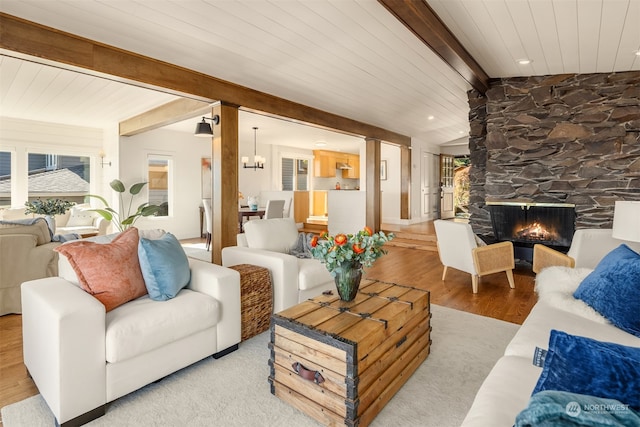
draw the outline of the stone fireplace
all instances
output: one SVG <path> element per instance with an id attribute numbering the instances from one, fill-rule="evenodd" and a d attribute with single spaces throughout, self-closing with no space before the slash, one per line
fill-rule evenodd
<path id="1" fill-rule="evenodd" d="M 493 80 L 485 96 L 473 90 L 468 93 L 470 109 L 470 199 L 471 225 L 476 233 L 495 238 L 490 213 L 491 203 L 551 204 L 567 204 L 575 206 L 575 228 L 611 228 L 615 200 L 640 200 L 640 71 L 625 73 L 541 76 Z"/>
<path id="2" fill-rule="evenodd" d="M 575 206 L 571 204 L 538 203 L 495 202 L 487 204 L 490 212 L 493 234 L 497 241 L 509 241 L 513 242 L 516 259 L 532 262 L 533 258 L 533 246 L 538 243 L 566 253 L 570 247 L 575 229 Z"/>

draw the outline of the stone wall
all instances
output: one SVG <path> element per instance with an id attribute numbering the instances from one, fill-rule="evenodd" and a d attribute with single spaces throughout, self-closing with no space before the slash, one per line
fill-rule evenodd
<path id="1" fill-rule="evenodd" d="M 576 205 L 576 228 L 611 228 L 615 200 L 640 200 L 640 71 L 608 74 L 561 75 L 523 78 L 508 78 L 492 81 L 489 89 L 484 96 L 473 90 L 468 93 L 470 112 L 471 192 L 470 196 L 471 222 L 476 234 L 492 235 L 489 212 L 485 207 L 485 201 L 503 201 L 569 203 Z"/>

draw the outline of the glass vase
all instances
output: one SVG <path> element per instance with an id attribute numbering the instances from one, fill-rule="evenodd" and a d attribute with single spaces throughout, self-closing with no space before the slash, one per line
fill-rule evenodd
<path id="1" fill-rule="evenodd" d="M 350 301 L 354 300 L 357 294 L 363 271 L 360 263 L 343 263 L 333 271 L 336 273 L 334 278 L 337 290 L 341 300 L 346 301 Z"/>

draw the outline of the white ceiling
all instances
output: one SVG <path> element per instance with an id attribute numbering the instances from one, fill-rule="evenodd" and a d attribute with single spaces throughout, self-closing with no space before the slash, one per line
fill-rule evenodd
<path id="1" fill-rule="evenodd" d="M 166 61 L 254 89 L 435 144 L 466 142 L 468 127 L 467 83 L 375 0 L 163 0 L 0 0 L 0 8 L 3 12 L 144 55 Z M 640 57 L 634 54 L 640 47 L 640 0 L 431 0 L 427 1 L 490 77 L 496 77 L 640 70 Z M 4 56 L 0 58 L 0 115 L 5 116 L 99 127 L 106 127 L 175 98 L 170 95 Z M 355 140 L 309 127 L 280 129 L 287 122 L 241 113 L 241 138 L 253 139 L 252 126 L 259 126 L 258 142 L 285 145 L 325 141 L 351 152 Z M 196 121 L 171 127 L 192 132 Z M 524 67 L 516 62 L 524 57 L 534 60 Z"/>

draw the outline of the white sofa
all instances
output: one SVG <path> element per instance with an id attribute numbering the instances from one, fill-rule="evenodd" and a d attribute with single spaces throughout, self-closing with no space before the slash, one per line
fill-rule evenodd
<path id="1" fill-rule="evenodd" d="M 24 362 L 37 387 L 60 425 L 81 425 L 104 414 L 108 403 L 163 377 L 209 356 L 220 357 L 236 349 L 241 338 L 240 276 L 236 270 L 189 258 L 191 277 L 189 285 L 169 301 L 154 301 L 145 295 L 105 313 L 105 305 L 79 287 L 76 275 L 65 256 L 60 255 L 59 276 L 26 282 L 22 285 L 23 335 Z M 108 242 L 112 236 L 102 236 L 93 240 L 103 243 Z"/>
<path id="2" fill-rule="evenodd" d="M 553 328 L 571 334 L 640 348 L 640 338 L 624 331 L 611 324 L 603 317 L 581 301 L 574 299 L 572 294 L 581 282 L 610 250 L 624 243 L 636 251 L 640 251 L 640 245 L 611 238 L 611 230 L 577 230 L 569 254 L 575 257 L 575 262 L 578 268 L 560 267 L 547 267 L 536 276 L 536 290 L 540 298 L 522 325 L 480 388 L 471 407 L 462 424 L 465 427 L 513 427 L 517 415 L 526 408 L 543 368 L 533 366 L 534 348 L 548 349 L 550 332 Z"/>
<path id="3" fill-rule="evenodd" d="M 227 266 L 232 266 L 240 264 L 250 264 L 264 267 L 270 271 L 273 286 L 274 304 L 274 312 L 278 312 L 318 295 L 327 290 L 335 290 L 335 280 L 318 259 L 299 258 L 290 254 L 291 248 L 297 243 L 299 232 L 294 220 L 290 218 L 279 218 L 277 219 L 262 219 L 249 221 L 244 225 L 244 233 L 237 235 L 238 246 L 227 247 L 222 250 L 222 265 Z"/>
<path id="4" fill-rule="evenodd" d="M 93 235 L 103 235 L 107 234 L 111 222 L 106 220 L 97 213 L 89 210 L 92 207 L 88 204 L 82 204 L 80 205 L 75 205 L 64 214 L 54 216 L 55 224 L 55 229 L 53 233 L 61 235 L 76 233 L 82 236 Z M 0 209 L 0 220 L 11 221 L 37 217 L 43 215 L 25 214 L 25 207 L 13 207 L 9 208 Z"/>

